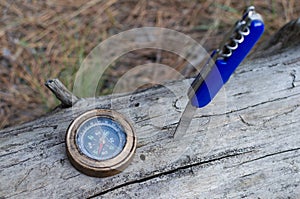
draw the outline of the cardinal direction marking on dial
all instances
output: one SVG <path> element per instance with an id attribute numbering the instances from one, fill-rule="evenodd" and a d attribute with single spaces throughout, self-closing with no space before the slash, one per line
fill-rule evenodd
<path id="1" fill-rule="evenodd" d="M 126 136 L 123 129 L 119 124 L 114 122 L 108 118 L 104 118 L 98 117 L 86 121 L 83 128 L 79 128 L 78 138 L 77 141 L 82 152 L 82 153 L 91 158 L 97 160 L 104 160 L 112 158 L 119 154 L 122 151 L 125 144 Z"/>

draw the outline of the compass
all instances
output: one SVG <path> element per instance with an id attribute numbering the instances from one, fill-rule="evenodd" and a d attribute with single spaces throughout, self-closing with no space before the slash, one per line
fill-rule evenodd
<path id="1" fill-rule="evenodd" d="M 82 114 L 73 121 L 67 130 L 66 139 L 66 144 L 67 154 L 74 167 L 80 171 L 88 175 L 98 177 L 104 177 L 116 174 L 124 170 L 130 162 L 136 149 L 136 137 L 132 125 L 119 113 L 113 110 L 101 109 L 95 109 Z"/>

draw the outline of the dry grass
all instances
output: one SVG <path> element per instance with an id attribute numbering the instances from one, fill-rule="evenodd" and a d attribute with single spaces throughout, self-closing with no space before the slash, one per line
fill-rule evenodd
<path id="1" fill-rule="evenodd" d="M 33 0 L 17 1 L 1 0 L 0 5 L 1 14 L 0 27 L 0 39 L 1 45 L 0 56 L 0 128 L 30 120 L 43 114 L 58 104 L 56 100 L 43 84 L 49 78 L 59 78 L 71 89 L 76 71 L 84 57 L 100 42 L 112 35 L 135 27 L 154 26 L 169 28 L 188 34 L 202 44 L 209 50 L 216 47 L 222 36 L 235 20 L 239 18 L 243 8 L 251 3 L 255 5 L 258 11 L 263 14 L 266 24 L 265 39 L 287 22 L 300 16 L 300 7 L 295 0 L 267 0 L 263 1 L 217 0 L 198 1 L 192 0 L 175 0 L 171 1 L 163 0 L 151 1 L 139 0 L 129 0 L 125 1 L 109 0 L 105 1 L 97 0 L 86 1 L 78 0 L 51 0 L 43 1 Z M 173 66 L 181 71 L 184 62 L 170 53 L 147 50 L 141 50 L 127 54 L 118 61 L 118 67 L 113 67 L 108 71 L 107 78 L 101 91 L 103 93 L 109 93 L 113 81 L 131 67 L 142 63 L 154 61 Z"/>

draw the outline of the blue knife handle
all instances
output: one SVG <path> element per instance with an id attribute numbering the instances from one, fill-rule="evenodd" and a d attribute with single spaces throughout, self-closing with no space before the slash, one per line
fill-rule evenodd
<path id="1" fill-rule="evenodd" d="M 195 93 L 191 99 L 191 104 L 196 107 L 200 108 L 205 106 L 211 102 L 211 101 L 222 87 L 228 80 L 238 66 L 243 60 L 247 55 L 255 44 L 258 41 L 264 30 L 264 25 L 263 21 L 259 19 L 254 19 L 256 20 L 252 20 L 249 26 L 250 33 L 244 37 L 243 42 L 239 43 L 237 49 L 233 50 L 231 55 L 223 59 L 216 59 L 215 63 L 208 74 L 204 79 L 203 83 L 194 91 Z"/>

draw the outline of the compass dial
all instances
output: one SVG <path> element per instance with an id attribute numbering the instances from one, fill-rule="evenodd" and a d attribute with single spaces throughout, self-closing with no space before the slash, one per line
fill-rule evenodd
<path id="1" fill-rule="evenodd" d="M 105 160 L 110 159 L 118 155 L 123 149 L 126 143 L 126 135 L 122 126 L 117 122 L 112 120 L 112 119 L 99 116 L 88 120 L 81 124 L 78 130 L 76 141 L 79 148 L 82 153 L 90 158 L 97 160 Z"/>
<path id="2" fill-rule="evenodd" d="M 73 166 L 81 172 L 94 177 L 104 177 L 116 174 L 124 170 L 129 164 L 132 159 L 136 149 L 137 141 L 133 127 L 123 115 L 115 111 L 106 109 L 95 109 L 86 112 L 80 115 L 72 122 L 67 130 L 66 137 L 66 148 L 67 154 Z"/>

